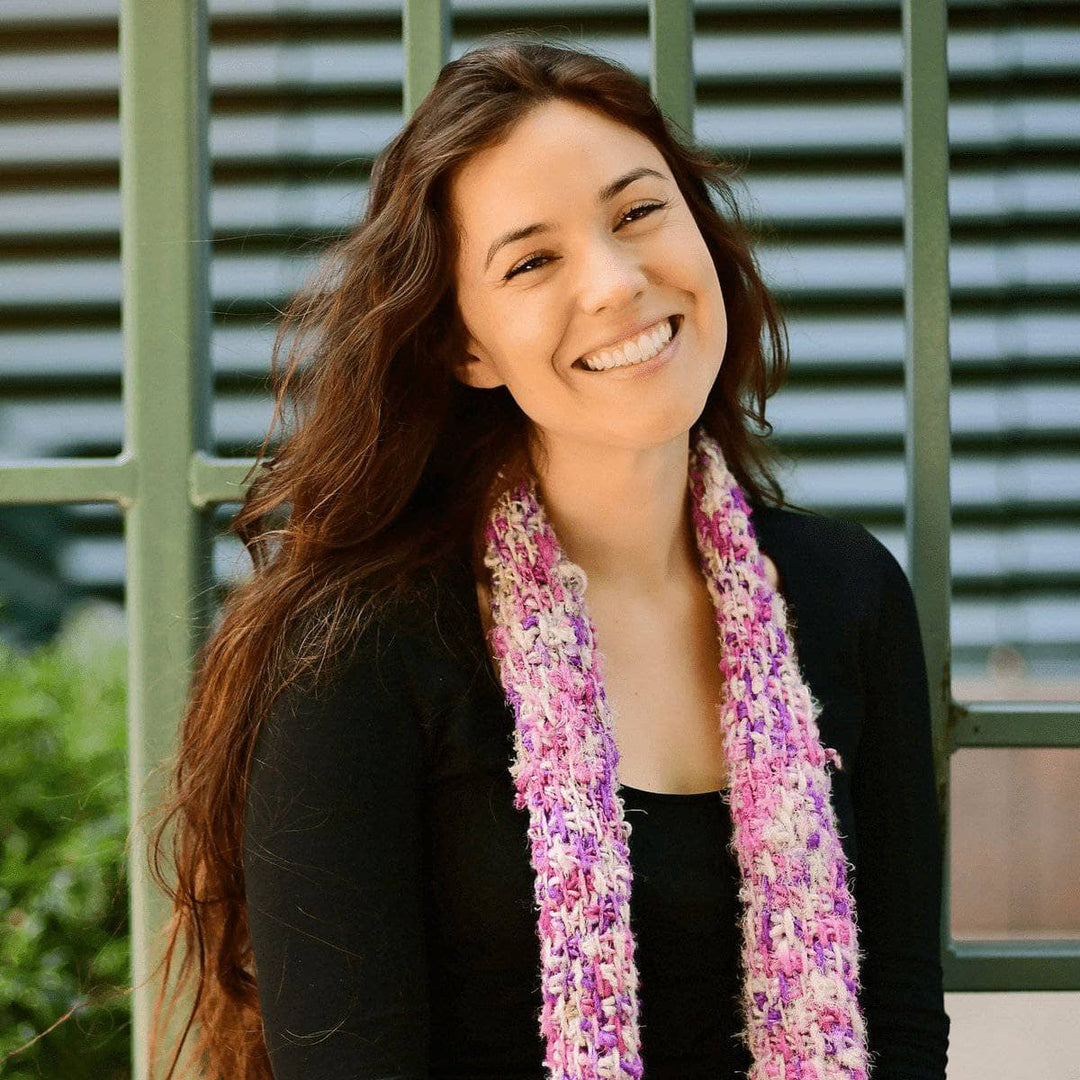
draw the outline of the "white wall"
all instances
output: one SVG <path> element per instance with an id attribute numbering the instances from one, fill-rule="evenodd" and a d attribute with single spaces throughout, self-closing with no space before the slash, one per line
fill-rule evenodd
<path id="1" fill-rule="evenodd" d="M 951 1019 L 948 1080 L 1080 1080 L 1080 992 L 946 992 L 945 1008 Z"/>

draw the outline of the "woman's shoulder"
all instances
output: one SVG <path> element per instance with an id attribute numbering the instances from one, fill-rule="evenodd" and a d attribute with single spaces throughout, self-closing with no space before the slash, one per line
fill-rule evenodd
<path id="1" fill-rule="evenodd" d="M 777 506 L 771 503 L 750 501 L 750 520 L 754 530 L 780 542 L 807 544 L 826 550 L 838 546 L 848 546 L 859 543 L 864 535 L 871 535 L 860 522 L 853 519 L 835 516 L 815 510 L 787 504 Z"/>
<path id="2" fill-rule="evenodd" d="M 417 572 L 406 589 L 379 597 L 366 592 L 362 600 L 354 595 L 343 608 L 349 612 L 328 640 L 311 646 L 320 655 L 304 659 L 293 645 L 277 681 L 290 683 L 277 697 L 273 711 L 279 722 L 296 723 L 299 714 L 325 721 L 332 715 L 347 724 L 392 706 L 397 716 L 421 716 L 425 729 L 450 697 L 466 692 L 477 667 L 467 621 L 469 614 L 461 598 L 463 581 L 455 566 Z M 302 641 L 304 634 L 294 634 L 294 639 Z"/>
<path id="3" fill-rule="evenodd" d="M 833 589 L 834 594 L 846 596 L 870 616 L 877 612 L 884 596 L 910 592 L 910 586 L 904 569 L 888 546 L 859 521 L 796 507 L 751 503 L 751 523 L 761 547 L 777 564 L 782 579 L 811 578 L 827 586 L 843 585 L 841 590 Z"/>

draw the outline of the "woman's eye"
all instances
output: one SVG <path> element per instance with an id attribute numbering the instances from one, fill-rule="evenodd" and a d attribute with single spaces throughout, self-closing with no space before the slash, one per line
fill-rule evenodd
<path id="1" fill-rule="evenodd" d="M 507 280 L 525 271 L 532 264 L 547 259 L 547 256 L 532 256 L 515 267 L 506 274 L 504 280 Z"/>
<path id="2" fill-rule="evenodd" d="M 622 222 L 631 222 L 640 220 L 652 212 L 667 206 L 668 202 L 664 201 L 641 204 L 631 208 L 623 215 Z M 505 276 L 505 281 L 525 271 L 532 264 L 545 261 L 551 261 L 549 256 L 537 255 L 530 257 L 510 270 Z M 631 217 L 640 212 L 640 217 Z"/>
<path id="3" fill-rule="evenodd" d="M 623 217 L 624 222 L 633 214 L 639 211 L 644 211 L 642 217 L 655 210 L 662 208 L 667 205 L 667 201 L 643 204 L 631 208 Z M 640 220 L 640 218 L 635 218 L 632 220 Z"/>

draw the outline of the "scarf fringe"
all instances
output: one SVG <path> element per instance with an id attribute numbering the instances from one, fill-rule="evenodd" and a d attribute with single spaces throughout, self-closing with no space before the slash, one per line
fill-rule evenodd
<path id="1" fill-rule="evenodd" d="M 716 613 L 726 694 L 719 708 L 735 849 L 741 878 L 742 1039 L 754 1059 L 749 1080 L 868 1080 L 865 1020 L 858 1001 L 860 966 L 856 916 L 825 763 L 843 767 L 837 752 L 822 745 L 817 720 L 821 710 L 802 678 L 788 633 L 785 601 L 768 582 L 744 493 L 726 466 L 720 446 L 701 426 L 692 432 L 688 474 L 700 564 Z M 643 1071 L 635 942 L 630 922 L 632 875 L 628 840 L 631 830 L 618 789 L 615 730 L 603 686 L 603 660 L 585 604 L 586 574 L 563 553 L 529 476 L 499 498 L 487 525 L 485 564 L 492 574 L 492 646 L 515 721 L 511 766 L 516 808 L 528 812 L 540 949 L 542 1004 L 539 1020 L 550 1080 L 641 1080 Z"/>

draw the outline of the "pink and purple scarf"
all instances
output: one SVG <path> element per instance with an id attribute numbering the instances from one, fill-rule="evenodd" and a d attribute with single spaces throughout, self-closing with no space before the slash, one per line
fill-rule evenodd
<path id="1" fill-rule="evenodd" d="M 718 705 L 740 879 L 742 991 L 741 1036 L 753 1058 L 750 1080 L 868 1080 L 865 1020 L 858 999 L 860 962 L 853 897 L 847 883 L 848 864 L 839 839 L 826 760 L 841 768 L 837 751 L 822 746 L 817 721 L 820 709 L 803 680 L 787 631 L 786 604 L 767 579 L 745 495 L 728 469 L 718 442 L 701 426 L 692 431 L 688 472 L 700 565 L 715 607 L 726 693 Z M 492 647 L 516 722 L 511 772 L 516 788 L 515 807 L 527 811 L 538 916 L 543 1006 L 539 1018 L 550 1080 L 643 1077 L 635 944 L 629 918 L 632 877 L 626 820 L 616 772 L 618 755 L 602 679 L 603 658 L 583 598 L 588 583 L 583 569 L 565 557 L 529 476 L 501 495 L 489 516 L 485 562 L 492 575 Z"/>

